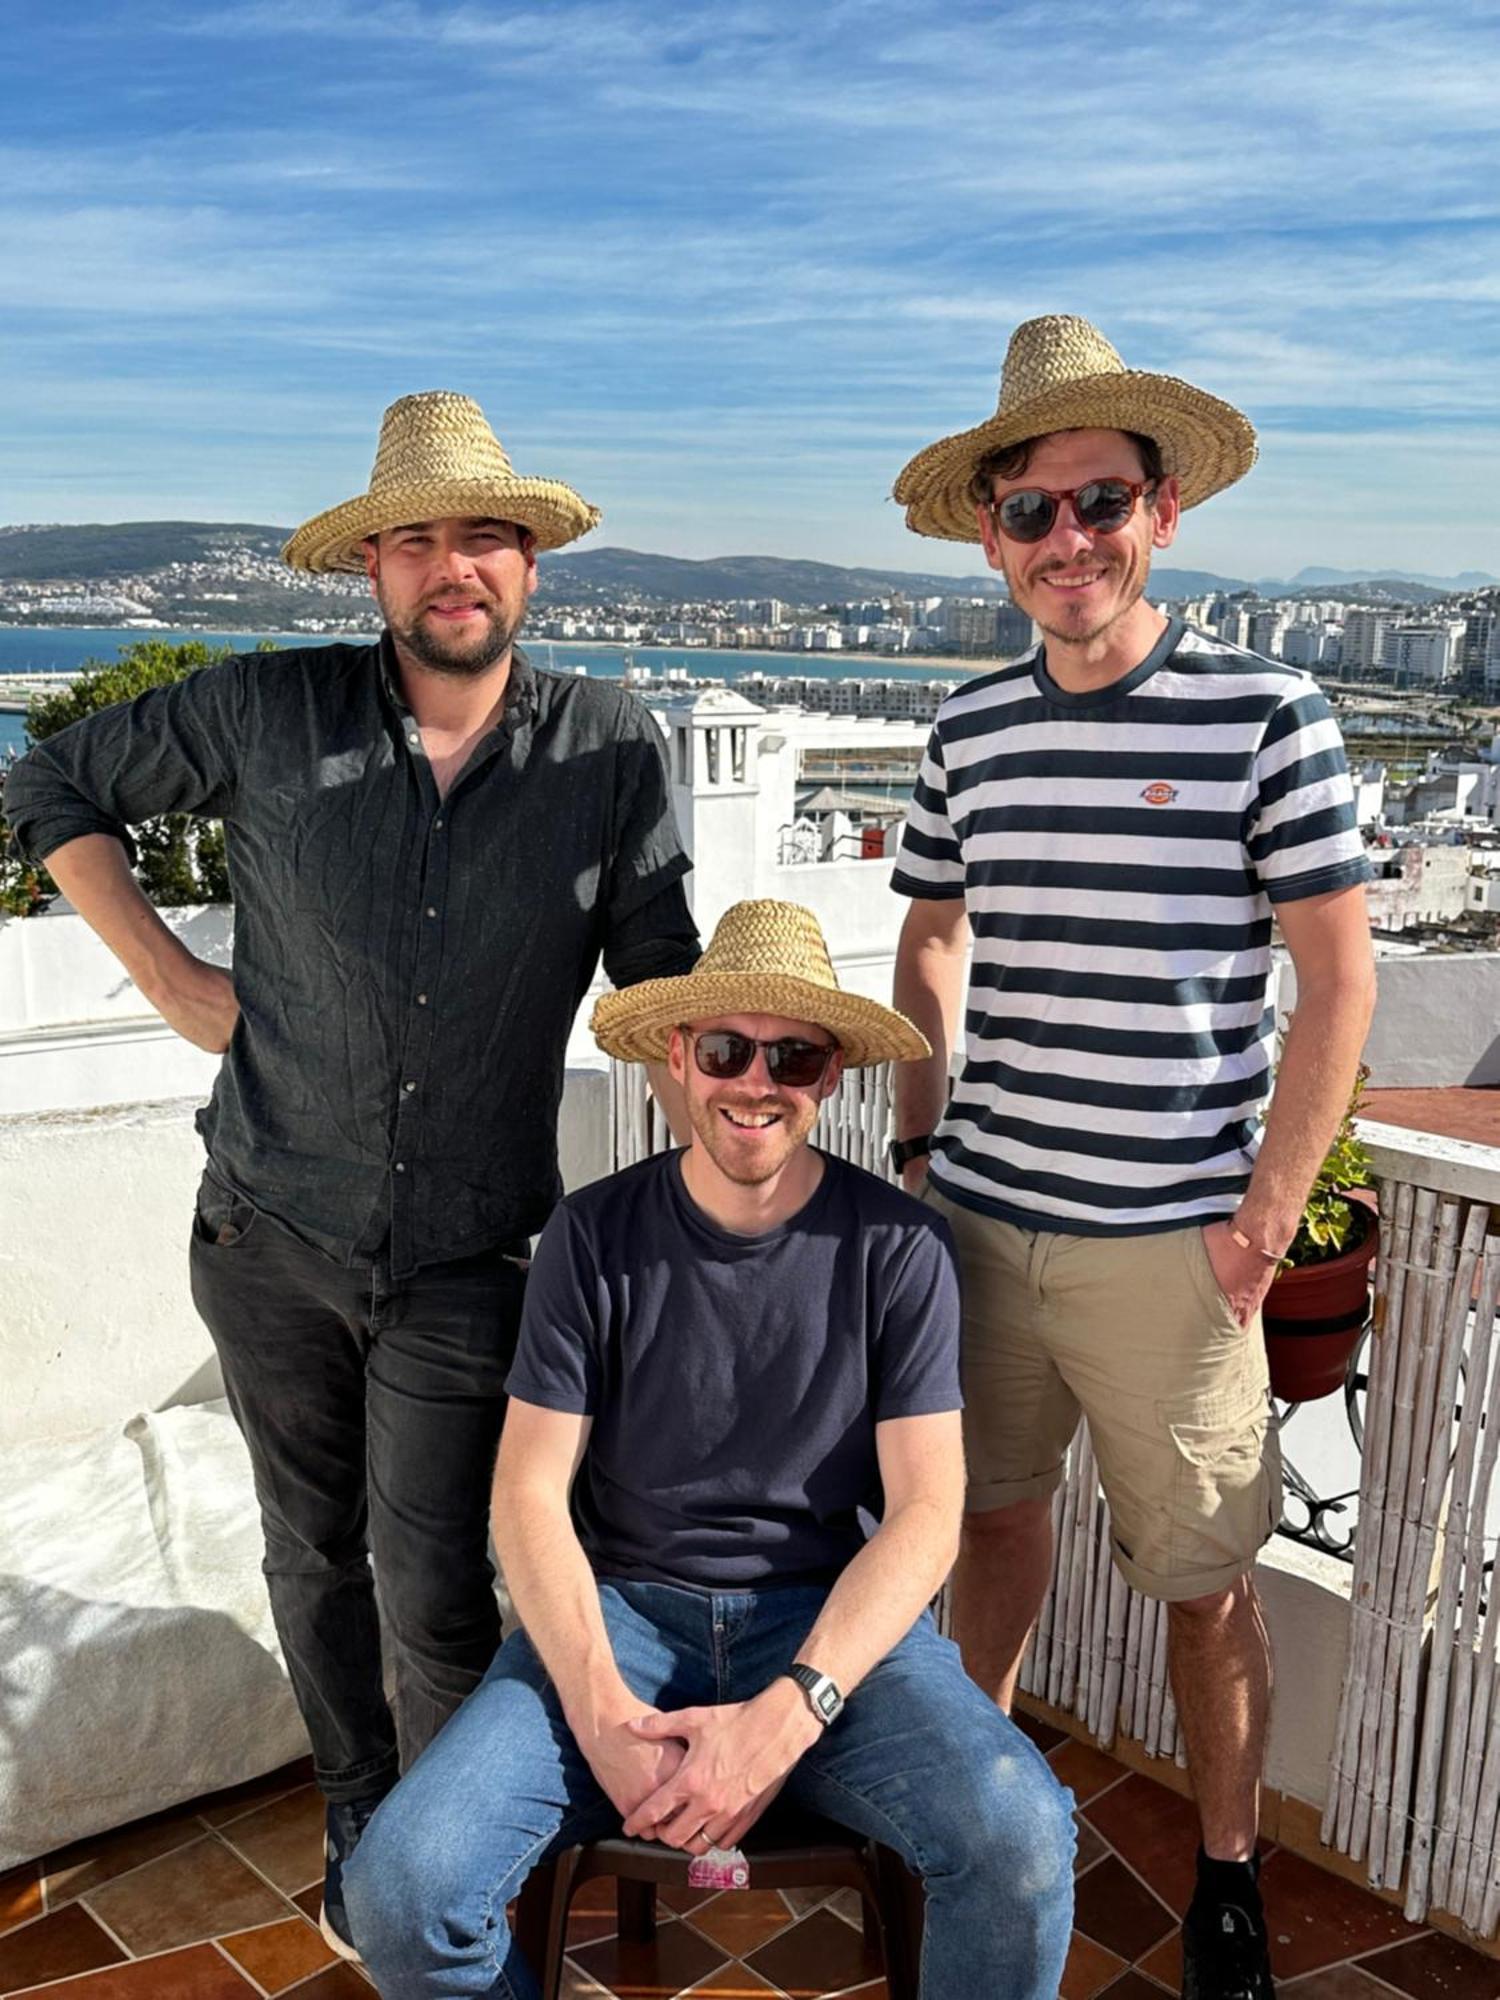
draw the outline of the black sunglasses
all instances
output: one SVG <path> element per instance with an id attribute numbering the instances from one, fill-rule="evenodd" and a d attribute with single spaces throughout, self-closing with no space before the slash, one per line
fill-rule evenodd
<path id="1" fill-rule="evenodd" d="M 1052 530 L 1062 501 L 1070 502 L 1075 519 L 1084 530 L 1097 533 L 1116 532 L 1130 520 L 1138 497 L 1156 481 L 1129 482 L 1115 477 L 1091 481 L 1074 489 L 1053 490 L 1038 488 L 1017 489 L 988 504 L 997 526 L 1010 540 L 1028 544 L 1042 540 Z"/>
<path id="2" fill-rule="evenodd" d="M 809 1088 L 821 1079 L 837 1044 L 814 1044 L 791 1036 L 762 1042 L 734 1030 L 693 1031 L 685 1026 L 681 1030 L 691 1043 L 698 1072 L 713 1080 L 730 1080 L 745 1074 L 753 1063 L 757 1049 L 764 1051 L 768 1073 L 773 1084 L 794 1088 Z"/>

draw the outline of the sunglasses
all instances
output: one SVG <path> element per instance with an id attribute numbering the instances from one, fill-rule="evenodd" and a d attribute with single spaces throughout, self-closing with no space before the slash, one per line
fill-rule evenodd
<path id="1" fill-rule="evenodd" d="M 753 1064 L 757 1050 L 764 1051 L 769 1078 L 777 1085 L 801 1089 L 815 1085 L 822 1077 L 837 1044 L 815 1044 L 792 1037 L 762 1042 L 734 1030 L 713 1030 L 696 1033 L 685 1027 L 681 1031 L 691 1041 L 698 1072 L 713 1080 L 730 1080 L 745 1074 Z"/>
<path id="2" fill-rule="evenodd" d="M 1016 489 L 988 505 L 998 529 L 1013 541 L 1032 544 L 1043 539 L 1052 531 L 1061 503 L 1068 502 L 1080 527 L 1094 533 L 1111 533 L 1123 527 L 1131 518 L 1138 498 L 1154 481 L 1129 482 L 1115 477 L 1091 481 L 1074 489 L 1054 490 L 1035 488 Z"/>

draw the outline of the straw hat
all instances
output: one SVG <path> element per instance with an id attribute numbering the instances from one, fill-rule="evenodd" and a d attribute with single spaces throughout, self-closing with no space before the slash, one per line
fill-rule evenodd
<path id="1" fill-rule="evenodd" d="M 1128 369 L 1113 346 L 1087 320 L 1069 315 L 1048 315 L 1024 322 L 1013 334 L 1004 360 L 996 415 L 986 423 L 935 442 L 911 460 L 896 480 L 893 497 L 907 508 L 907 527 L 926 536 L 969 542 L 981 540 L 968 487 L 980 459 L 991 451 L 1058 430 L 1096 428 L 1133 431 L 1152 438 L 1160 447 L 1167 473 L 1179 479 L 1181 506 L 1192 507 L 1245 475 L 1256 459 L 1255 429 L 1234 407 L 1174 377 Z"/>
<path id="2" fill-rule="evenodd" d="M 590 1026 L 601 1047 L 612 1056 L 631 1061 L 664 1061 L 672 1028 L 686 1023 L 733 1014 L 768 1014 L 816 1024 L 837 1037 L 847 1068 L 924 1057 L 932 1052 L 924 1036 L 901 1014 L 839 987 L 816 917 L 803 906 L 775 900 L 746 900 L 732 906 L 721 917 L 712 940 L 694 970 L 687 975 L 649 980 L 602 996 L 595 1006 Z"/>
<path id="3" fill-rule="evenodd" d="M 455 517 L 485 517 L 513 521 L 530 529 L 540 550 L 557 549 L 595 527 L 601 512 L 559 480 L 518 476 L 478 405 L 473 399 L 445 390 L 402 397 L 385 411 L 368 492 L 305 521 L 282 549 L 283 560 L 294 569 L 364 573 L 361 543 L 370 535 L 412 522 Z"/>

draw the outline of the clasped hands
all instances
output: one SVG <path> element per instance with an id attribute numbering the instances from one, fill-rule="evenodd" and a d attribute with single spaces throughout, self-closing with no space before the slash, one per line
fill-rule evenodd
<path id="1" fill-rule="evenodd" d="M 752 1701 L 668 1711 L 646 1708 L 601 1729 L 584 1751 L 599 1783 L 620 1810 L 627 1836 L 653 1839 L 691 1853 L 738 1845 L 773 1799 L 793 1766 L 822 1730 L 793 1683 L 775 1683 Z"/>

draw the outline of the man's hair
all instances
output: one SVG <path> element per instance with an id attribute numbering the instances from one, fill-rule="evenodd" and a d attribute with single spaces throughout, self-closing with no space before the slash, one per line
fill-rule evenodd
<path id="1" fill-rule="evenodd" d="M 989 505 L 993 499 L 993 480 L 997 478 L 1008 481 L 1024 477 L 1037 446 L 1044 436 L 1058 433 L 1045 433 L 988 452 L 979 460 L 969 484 L 969 496 L 976 506 Z M 1166 476 L 1162 452 L 1157 440 L 1140 433 L 1127 431 L 1122 434 L 1136 446 L 1141 461 L 1143 478 L 1151 482 L 1159 481 Z"/>

